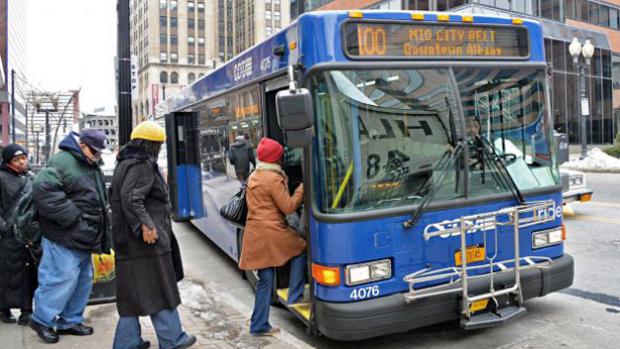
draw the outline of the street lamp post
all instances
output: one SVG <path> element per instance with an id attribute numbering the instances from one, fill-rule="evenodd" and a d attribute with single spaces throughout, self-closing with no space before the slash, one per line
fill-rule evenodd
<path id="1" fill-rule="evenodd" d="M 594 54 L 595 49 L 590 40 L 591 39 L 586 39 L 583 46 L 575 36 L 569 46 L 569 53 L 573 58 L 573 62 L 578 71 L 579 75 L 578 94 L 581 98 L 578 102 L 580 111 L 580 129 L 581 151 L 580 159 L 587 157 L 587 139 L 586 135 L 587 125 L 586 119 L 589 115 L 589 101 L 586 95 L 586 69 L 589 68 L 590 62 Z M 580 61 L 580 55 L 584 57 L 585 63 Z"/>

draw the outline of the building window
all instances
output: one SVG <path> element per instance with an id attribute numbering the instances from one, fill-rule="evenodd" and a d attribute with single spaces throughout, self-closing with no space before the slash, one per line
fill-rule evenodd
<path id="1" fill-rule="evenodd" d="M 187 8 L 188 6 L 188 10 L 193 11 L 195 7 L 195 3 L 192 1 L 188 1 Z"/>
<path id="2" fill-rule="evenodd" d="M 264 29 L 266 29 L 266 36 L 271 36 L 273 32 L 273 28 L 269 26 L 268 26 Z"/>
<path id="3" fill-rule="evenodd" d="M 161 72 L 160 73 L 160 83 L 167 83 L 168 81 L 168 76 L 167 72 L 163 71 Z"/>
<path id="4" fill-rule="evenodd" d="M 199 73 L 198 77 L 199 79 L 203 77 L 205 75 L 203 73 Z"/>
<path id="5" fill-rule="evenodd" d="M 196 77 L 194 73 L 189 73 L 188 76 L 188 83 L 190 84 L 194 82 Z"/>
<path id="6" fill-rule="evenodd" d="M 170 57 L 172 63 L 177 63 L 178 61 L 178 53 L 172 53 L 171 52 Z"/>
<path id="7" fill-rule="evenodd" d="M 188 43 L 190 44 L 194 44 L 195 42 L 195 38 L 192 36 L 188 36 Z"/>
<path id="8" fill-rule="evenodd" d="M 204 12 L 205 8 L 205 6 L 204 2 L 198 2 L 198 12 Z"/>
<path id="9" fill-rule="evenodd" d="M 160 44 L 165 45 L 167 44 L 167 35 L 165 34 L 160 34 Z"/>
<path id="10" fill-rule="evenodd" d="M 167 53 L 165 52 L 160 52 L 160 62 L 167 62 Z"/>
<path id="11" fill-rule="evenodd" d="M 274 20 L 279 21 L 280 19 L 280 12 L 278 11 L 274 11 Z"/>
<path id="12" fill-rule="evenodd" d="M 167 7 L 167 0 L 160 0 L 160 9 L 166 9 Z"/>
<path id="13" fill-rule="evenodd" d="M 272 18 L 272 12 L 270 10 L 266 10 L 265 13 L 265 17 L 267 20 L 271 20 Z"/>
<path id="14" fill-rule="evenodd" d="M 195 26 L 194 19 L 190 18 L 188 18 L 188 29 L 193 30 Z"/>
<path id="15" fill-rule="evenodd" d="M 205 44 L 205 38 L 203 37 L 199 37 L 198 40 L 198 42 L 200 46 L 204 46 Z"/>
<path id="16" fill-rule="evenodd" d="M 170 83 L 175 84 L 179 83 L 178 82 L 178 73 L 174 72 L 173 71 L 170 75 Z"/>
<path id="17" fill-rule="evenodd" d="M 170 9 L 173 10 L 177 10 L 177 6 L 178 6 L 177 0 L 171 0 L 170 3 Z"/>
<path id="18" fill-rule="evenodd" d="M 198 28 L 201 29 L 205 29 L 205 21 L 201 19 L 199 19 L 198 22 Z"/>
<path id="19" fill-rule="evenodd" d="M 177 17 L 170 17 L 170 26 L 173 27 L 177 27 Z"/>
<path id="20" fill-rule="evenodd" d="M 165 16 L 160 16 L 160 26 L 164 27 L 167 26 L 167 17 Z"/>
<path id="21" fill-rule="evenodd" d="M 205 60 L 205 55 L 203 54 L 199 54 L 199 62 L 197 62 L 201 65 L 204 65 L 206 61 Z"/>
<path id="22" fill-rule="evenodd" d="M 188 63 L 189 64 L 195 64 L 195 58 L 194 54 L 188 54 L 188 59 L 187 57 Z"/>
<path id="23" fill-rule="evenodd" d="M 170 36 L 170 41 L 171 45 L 177 45 L 178 43 L 177 35 L 173 35 L 175 34 L 171 35 Z"/>

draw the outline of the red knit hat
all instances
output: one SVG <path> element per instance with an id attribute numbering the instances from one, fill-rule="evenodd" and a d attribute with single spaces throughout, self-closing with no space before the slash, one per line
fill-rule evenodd
<path id="1" fill-rule="evenodd" d="M 283 155 L 284 151 L 284 147 L 276 141 L 272 139 L 264 137 L 261 140 L 258 145 L 257 152 L 258 160 L 263 162 L 272 163 L 277 163 Z"/>

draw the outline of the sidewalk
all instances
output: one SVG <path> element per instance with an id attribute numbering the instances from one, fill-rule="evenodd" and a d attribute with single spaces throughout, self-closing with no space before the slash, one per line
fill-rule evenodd
<path id="1" fill-rule="evenodd" d="M 228 295 L 215 292 L 209 285 L 202 285 L 189 277 L 179 284 L 183 305 L 179 308 L 183 326 L 187 332 L 197 337 L 197 343 L 191 348 L 202 349 L 239 349 L 243 348 L 254 349 L 279 349 L 298 348 L 304 349 L 312 348 L 284 331 L 276 337 L 251 337 L 248 331 L 247 316 L 251 311 Z M 114 303 L 87 307 L 85 323 L 95 329 L 94 335 L 85 337 L 63 336 L 58 344 L 47 344 L 41 341 L 35 333 L 28 327 L 13 325 L 0 324 L 0 347 L 4 349 L 79 349 L 86 348 L 90 349 L 111 348 L 116 324 L 118 317 Z M 158 348 L 154 330 L 148 318 L 141 318 L 143 339 L 151 341 L 151 348 Z"/>

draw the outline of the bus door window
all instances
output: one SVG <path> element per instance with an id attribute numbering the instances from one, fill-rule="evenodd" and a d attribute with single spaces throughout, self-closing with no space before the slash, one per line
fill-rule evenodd
<path id="1" fill-rule="evenodd" d="M 282 129 L 278 126 L 275 97 L 280 90 L 265 91 L 265 109 L 267 132 L 268 132 L 267 136 L 279 142 L 285 146 L 285 151 L 283 158 L 282 168 L 288 177 L 288 185 L 290 194 L 292 195 L 299 184 L 303 183 L 302 155 L 304 151 L 300 148 L 291 148 L 287 147 Z"/>

